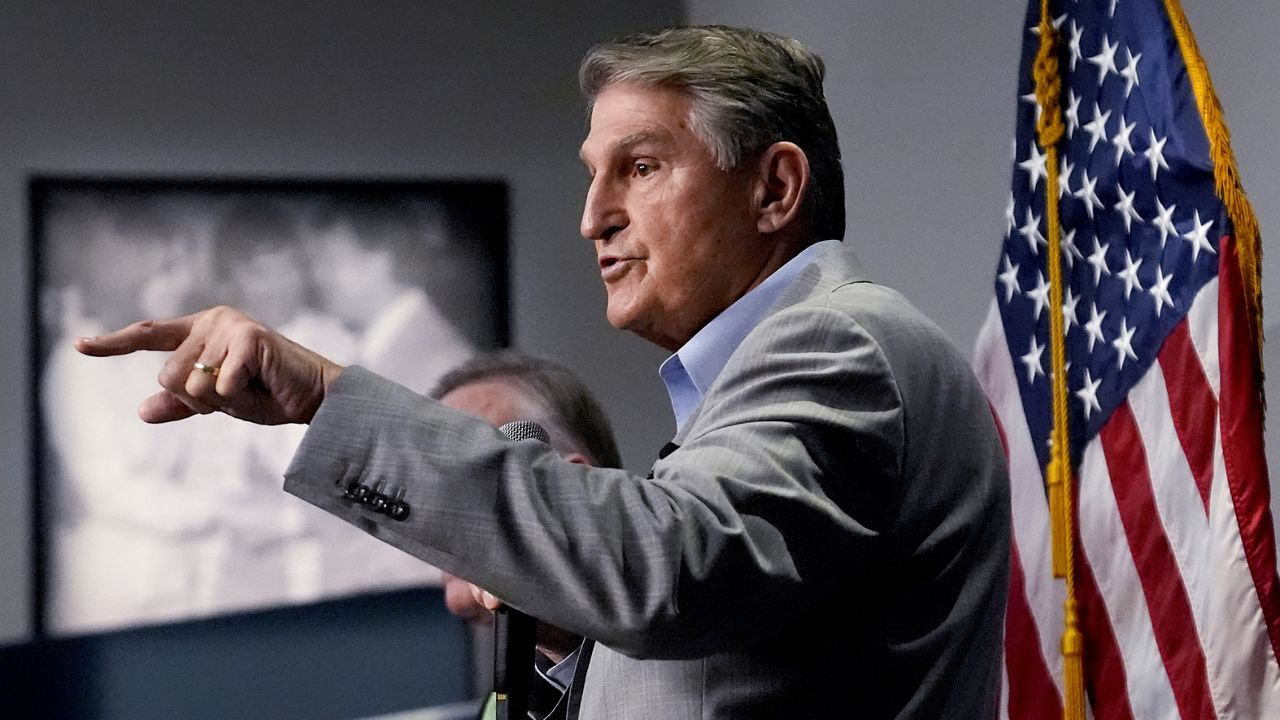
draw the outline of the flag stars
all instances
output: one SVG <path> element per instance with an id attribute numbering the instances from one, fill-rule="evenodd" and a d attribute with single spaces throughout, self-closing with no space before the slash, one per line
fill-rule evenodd
<path id="1" fill-rule="evenodd" d="M 1118 0 L 1110 0 L 1110 4 L 1108 14 L 1108 18 L 1113 18 L 1118 2 Z"/>
<path id="2" fill-rule="evenodd" d="M 1173 273 L 1167 276 L 1163 274 L 1163 269 L 1158 267 L 1157 270 L 1157 278 L 1155 284 L 1147 291 L 1152 297 L 1155 304 L 1155 313 L 1158 318 L 1161 314 L 1162 308 L 1167 305 L 1173 307 L 1173 300 L 1169 292 L 1168 287 L 1173 279 Z"/>
<path id="3" fill-rule="evenodd" d="M 1003 258 L 1004 262 L 1004 267 L 997 277 L 1000 283 L 1004 286 L 1005 292 L 1005 303 L 1008 304 L 1011 300 L 1015 292 L 1020 289 L 1017 277 L 1019 269 L 1018 265 L 1012 263 L 1008 255 L 1006 253 Z"/>
<path id="4" fill-rule="evenodd" d="M 1032 191 L 1036 190 L 1038 183 L 1041 178 L 1047 178 L 1046 154 L 1040 152 L 1039 148 L 1034 140 L 1029 142 L 1030 150 L 1029 155 L 1026 160 L 1018 163 L 1018 166 L 1027 172 L 1029 176 L 1030 187 Z"/>
<path id="5" fill-rule="evenodd" d="M 1079 327 L 1076 308 L 1081 297 L 1075 295 L 1072 288 L 1068 287 L 1066 297 L 1062 309 L 1064 325 L 1068 333 L 1072 327 Z"/>
<path id="6" fill-rule="evenodd" d="M 1122 115 L 1120 119 L 1117 133 L 1112 137 L 1111 142 L 1116 149 L 1116 155 L 1115 160 L 1117 167 L 1120 163 L 1125 155 L 1132 156 L 1135 154 L 1131 144 L 1130 136 L 1137 124 L 1136 122 L 1130 123 L 1126 123 Z"/>
<path id="7" fill-rule="evenodd" d="M 1067 122 L 1067 134 L 1068 138 L 1072 137 L 1075 130 L 1080 127 L 1079 114 L 1079 109 L 1081 98 L 1074 93 L 1074 90 L 1069 90 L 1069 100 L 1065 115 Z"/>
<path id="8" fill-rule="evenodd" d="M 1100 51 L 1095 55 L 1089 57 L 1088 62 L 1094 65 L 1098 68 L 1098 85 L 1101 86 L 1104 82 L 1108 74 L 1118 72 L 1115 62 L 1115 54 L 1119 47 L 1119 43 L 1111 44 L 1109 41 L 1109 36 L 1104 35 Z"/>
<path id="9" fill-rule="evenodd" d="M 1004 211 L 1004 215 L 1006 222 L 1006 227 L 1005 236 L 1009 237 L 1016 225 L 1015 212 L 1015 198 L 1011 191 Z"/>
<path id="10" fill-rule="evenodd" d="M 1138 271 L 1143 261 L 1140 256 L 1136 261 L 1132 258 L 1129 250 L 1125 249 L 1125 268 L 1121 270 L 1117 273 L 1117 277 L 1123 281 L 1125 285 L 1125 298 L 1128 302 L 1132 291 L 1135 287 L 1139 290 L 1143 290 L 1138 277 Z"/>
<path id="11" fill-rule="evenodd" d="M 1070 178 L 1075 168 L 1074 164 L 1070 163 L 1064 154 L 1061 160 L 1058 181 L 1058 197 L 1061 198 L 1065 195 L 1071 196 L 1072 192 L 1070 185 Z"/>
<path id="12" fill-rule="evenodd" d="M 1042 364 L 1042 357 L 1045 347 L 1039 344 L 1034 334 L 1031 338 L 1030 348 L 1028 352 L 1020 357 L 1021 361 L 1027 366 L 1027 381 L 1029 384 L 1033 383 L 1037 377 L 1044 375 Z"/>
<path id="13" fill-rule="evenodd" d="M 1083 58 L 1080 45 L 1084 30 L 1084 28 L 1077 25 L 1074 19 L 1071 22 L 1070 38 L 1068 42 L 1070 51 L 1070 62 L 1069 66 L 1071 71 L 1075 71 L 1077 62 Z"/>
<path id="14" fill-rule="evenodd" d="M 1213 219 L 1202 223 L 1199 217 L 1198 210 L 1195 210 L 1193 222 L 1194 227 L 1182 236 L 1185 239 L 1192 244 L 1193 262 L 1197 261 L 1200 250 L 1208 250 L 1211 254 L 1215 252 L 1208 238 L 1208 232 L 1213 223 Z"/>
<path id="15" fill-rule="evenodd" d="M 1064 13 L 1051 21 L 1055 30 L 1059 30 L 1067 18 L 1067 13 Z M 1029 27 L 1029 31 L 1032 35 L 1039 36 L 1040 34 L 1040 29 L 1038 22 Z"/>
<path id="16" fill-rule="evenodd" d="M 1122 370 L 1127 359 L 1137 360 L 1137 356 L 1132 347 L 1132 340 L 1137 328 L 1129 328 L 1127 325 L 1127 318 L 1122 318 L 1122 322 L 1120 331 L 1116 338 L 1111 343 L 1117 352 L 1117 369 Z"/>
<path id="17" fill-rule="evenodd" d="M 1026 222 L 1018 230 L 1019 234 L 1025 238 L 1032 253 L 1038 255 L 1039 245 L 1046 245 L 1046 240 L 1039 230 L 1040 216 L 1034 215 L 1029 207 L 1025 212 Z"/>
<path id="18" fill-rule="evenodd" d="M 1131 222 L 1135 220 L 1141 222 L 1142 218 L 1137 212 L 1134 207 L 1134 201 L 1136 194 L 1136 190 L 1126 193 L 1122 186 L 1116 186 L 1120 199 L 1112 208 L 1121 213 L 1124 221 L 1125 229 L 1126 233 L 1131 232 Z"/>
<path id="19" fill-rule="evenodd" d="M 1074 393 L 1082 403 L 1086 422 L 1090 418 L 1093 411 L 1101 411 L 1101 407 L 1097 395 L 1099 387 L 1101 383 L 1101 379 L 1093 380 L 1089 370 L 1085 368 L 1084 375 L 1083 386 Z"/>
<path id="20" fill-rule="evenodd" d="M 1138 63 L 1142 56 L 1142 52 L 1135 56 L 1126 46 L 1127 66 L 1119 71 L 1120 75 L 1125 78 L 1126 83 L 1124 96 L 1127 100 L 1134 86 L 1140 86 L 1138 70 Z"/>
<path id="21" fill-rule="evenodd" d="M 1061 239 L 1060 248 L 1066 262 L 1069 271 L 1074 269 L 1074 261 L 1077 259 L 1083 259 L 1081 252 L 1075 244 L 1074 239 L 1076 232 L 1075 228 L 1068 230 L 1061 227 Z"/>
<path id="22" fill-rule="evenodd" d="M 1156 197 L 1157 215 L 1153 218 L 1152 222 L 1155 227 L 1160 230 L 1161 249 L 1163 250 L 1169 235 L 1179 236 L 1172 219 L 1173 212 L 1176 208 L 1176 204 L 1172 204 L 1169 208 L 1164 207 L 1159 197 Z"/>
<path id="23" fill-rule="evenodd" d="M 1086 260 L 1094 269 L 1094 282 L 1095 286 L 1099 284 L 1101 276 L 1104 274 L 1110 275 L 1111 273 L 1106 261 L 1106 254 L 1109 248 L 1109 244 L 1099 244 L 1097 238 L 1093 239 L 1094 250 Z"/>
<path id="24" fill-rule="evenodd" d="M 1025 292 L 1025 295 L 1035 303 L 1034 314 L 1034 319 L 1038 322 L 1042 311 L 1049 303 L 1049 298 L 1050 286 L 1046 281 L 1042 272 L 1037 272 L 1038 279 L 1036 287 L 1031 290 Z"/>
<path id="25" fill-rule="evenodd" d="M 1034 108 L 1035 114 L 1035 121 L 1038 125 L 1042 115 L 1042 108 L 1037 99 L 1035 91 L 1019 96 L 1020 100 L 1028 103 Z"/>
<path id="26" fill-rule="evenodd" d="M 1103 205 L 1096 192 L 1097 180 L 1090 177 L 1087 170 L 1084 170 L 1081 187 L 1074 192 L 1073 196 L 1083 202 L 1088 215 L 1091 220 L 1094 218 L 1094 208 L 1102 209 Z"/>
<path id="27" fill-rule="evenodd" d="M 1085 323 L 1084 328 L 1087 334 L 1088 342 L 1088 351 L 1092 353 L 1095 343 L 1100 342 L 1105 340 L 1101 326 L 1108 312 L 1104 310 L 1100 313 L 1097 307 L 1096 303 L 1091 303 L 1091 315 L 1090 320 Z"/>
<path id="28" fill-rule="evenodd" d="M 1084 125 L 1083 129 L 1090 134 L 1089 152 L 1092 153 L 1095 147 L 1100 140 L 1105 139 L 1107 135 L 1106 124 L 1109 119 L 1111 110 L 1102 113 L 1096 101 L 1094 104 L 1094 119 L 1089 123 Z"/>
<path id="29" fill-rule="evenodd" d="M 1154 129 L 1149 129 L 1149 135 L 1150 141 L 1148 149 L 1142 153 L 1149 163 L 1153 183 L 1157 178 L 1158 169 L 1168 170 L 1169 167 L 1163 155 L 1163 148 L 1168 138 L 1157 138 Z"/>

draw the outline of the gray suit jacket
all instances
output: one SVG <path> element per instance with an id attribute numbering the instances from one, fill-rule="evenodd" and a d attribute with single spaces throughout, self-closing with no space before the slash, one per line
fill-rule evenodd
<path id="1" fill-rule="evenodd" d="M 852 252 L 845 248 L 824 255 L 807 268 L 742 343 L 676 440 L 680 448 L 655 464 L 652 479 L 564 462 L 546 445 L 505 442 L 491 426 L 352 367 L 333 385 L 286 476 L 286 490 L 451 573 L 470 579 L 530 615 L 598 641 L 586 675 L 581 717 L 655 720 L 742 718 L 992 718 L 995 713 L 1009 550 L 1009 508 L 1005 462 L 991 412 L 966 362 L 937 328 L 895 292 L 864 280 Z M 402 495 L 412 514 L 401 522 L 343 497 L 352 482 Z"/>

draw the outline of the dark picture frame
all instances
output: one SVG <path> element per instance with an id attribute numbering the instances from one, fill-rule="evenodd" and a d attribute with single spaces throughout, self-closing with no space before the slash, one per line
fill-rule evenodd
<path id="1" fill-rule="evenodd" d="M 438 571 L 279 490 L 284 469 L 304 427 L 253 428 L 217 414 L 163 426 L 147 426 L 136 418 L 136 405 L 154 390 L 162 353 L 93 360 L 74 353 L 70 340 L 150 317 L 176 316 L 217 304 L 233 305 L 297 341 L 345 364 L 360 364 L 425 394 L 445 370 L 474 353 L 508 345 L 508 190 L 502 181 L 81 177 L 38 176 L 29 180 L 32 256 L 36 553 L 36 628 L 46 636 L 78 635 L 438 583 Z"/>

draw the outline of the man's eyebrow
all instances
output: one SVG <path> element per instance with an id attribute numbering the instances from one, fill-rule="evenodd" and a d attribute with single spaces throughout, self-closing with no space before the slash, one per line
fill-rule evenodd
<path id="1" fill-rule="evenodd" d="M 650 144 L 669 145 L 674 140 L 668 132 L 654 129 L 647 129 L 633 133 L 622 138 L 614 144 L 614 149 L 620 151 L 628 150 L 643 144 Z"/>
<path id="2" fill-rule="evenodd" d="M 663 147 L 668 147 L 674 143 L 674 137 L 668 132 L 661 129 L 645 129 L 630 134 L 613 143 L 607 150 L 612 154 L 619 154 L 627 152 L 640 145 L 651 144 Z M 579 151 L 579 158 L 586 162 L 583 151 L 585 144 Z"/>

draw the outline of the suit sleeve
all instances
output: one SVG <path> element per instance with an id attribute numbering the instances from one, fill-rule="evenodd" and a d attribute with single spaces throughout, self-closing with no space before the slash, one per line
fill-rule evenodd
<path id="1" fill-rule="evenodd" d="M 901 461 L 902 415 L 898 391 L 877 342 L 843 311 L 811 306 L 775 313 L 750 334 L 718 379 L 680 449 L 656 463 L 652 478 L 567 463 L 543 444 L 507 442 L 490 426 L 354 367 L 346 371 L 330 390 L 286 476 L 286 490 L 426 561 L 487 588 L 517 608 L 637 658 L 692 658 L 729 649 L 761 637 L 760 617 L 776 628 L 866 574 L 879 556 L 876 546 L 892 516 Z M 353 481 L 405 499 L 412 513 L 402 522 L 343 498 L 344 488 Z"/>

